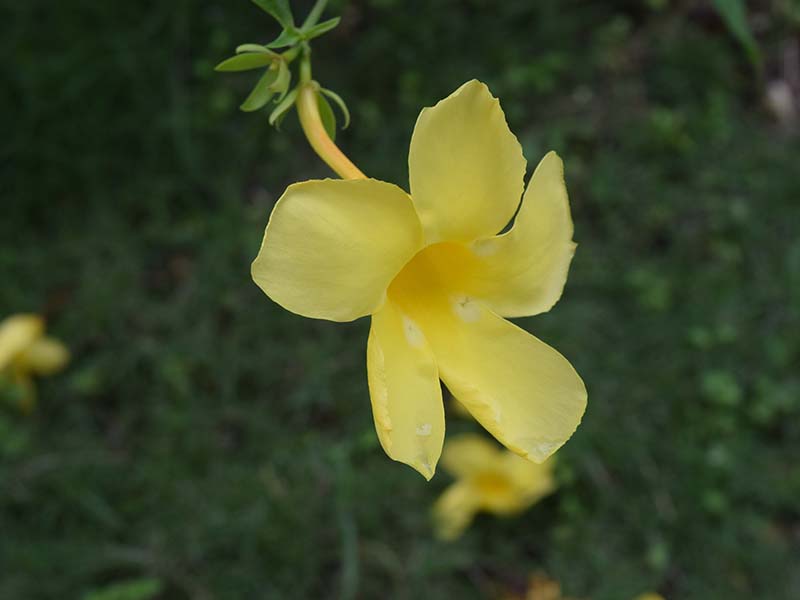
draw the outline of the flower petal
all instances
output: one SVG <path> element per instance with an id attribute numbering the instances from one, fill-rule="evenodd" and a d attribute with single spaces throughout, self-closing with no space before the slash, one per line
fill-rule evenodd
<path id="1" fill-rule="evenodd" d="M 521 207 L 511 230 L 505 234 L 476 242 L 471 245 L 472 253 L 477 256 L 470 274 L 469 289 L 465 291 L 482 299 L 498 314 L 508 317 L 530 316 L 548 311 L 560 298 L 567 278 L 568 269 L 576 247 L 572 240 L 573 226 L 563 174 L 563 163 L 555 152 L 550 152 L 540 162 L 525 193 Z"/>
<path id="2" fill-rule="evenodd" d="M 392 459 L 408 464 L 421 473 L 429 481 L 432 477 L 442 450 L 445 428 L 443 400 L 437 367 L 428 343 L 418 326 L 389 300 L 373 317 L 368 343 L 367 356 L 368 380 L 376 430 L 382 447 Z"/>
<path id="3" fill-rule="evenodd" d="M 421 246 L 422 236 L 420 224 L 408 195 L 395 185 L 368 179 L 307 181 L 289 186 L 274 208 L 258 255 L 252 265 L 252 278 L 268 296 L 289 311 L 308 317 L 340 321 L 350 321 L 372 313 L 383 304 L 387 287 L 392 279 Z"/>
<path id="4" fill-rule="evenodd" d="M 556 458 L 552 457 L 539 464 L 528 461 L 513 453 L 505 453 L 502 460 L 503 462 L 502 469 L 516 489 L 524 506 L 529 506 L 556 489 L 556 485 L 553 474 Z"/>
<path id="5" fill-rule="evenodd" d="M 509 129 L 498 100 L 492 96 L 485 84 L 472 79 L 434 107 L 422 109 L 412 136 L 409 157 L 410 192 L 424 227 L 427 244 L 443 241 L 470 241 L 497 234 L 510 221 L 520 201 L 526 165 L 519 142 Z"/>
<path id="6" fill-rule="evenodd" d="M 44 328 L 44 323 L 41 317 L 33 314 L 17 314 L 9 317 L 0 322 L 0 369 L 4 368 L 40 336 Z"/>
<path id="7" fill-rule="evenodd" d="M 41 375 L 50 375 L 59 371 L 66 365 L 69 360 L 70 355 L 66 346 L 56 339 L 48 337 L 43 337 L 34 341 L 17 359 L 17 365 L 22 369 Z"/>
<path id="8" fill-rule="evenodd" d="M 440 539 L 449 541 L 458 538 L 471 523 L 479 507 L 479 498 L 471 484 L 466 481 L 457 481 L 446 489 L 434 504 L 432 512 L 436 534 Z"/>
<path id="9" fill-rule="evenodd" d="M 456 477 L 463 478 L 470 477 L 484 470 L 496 470 L 500 460 L 500 452 L 494 443 L 477 434 L 462 434 L 449 439 L 442 454 L 441 463 L 444 469 Z"/>
<path id="10" fill-rule="evenodd" d="M 418 319 L 434 353 L 442 379 L 453 394 L 491 434 L 510 450 L 541 463 L 566 442 L 578 426 L 585 410 L 587 395 L 583 382 L 568 361 L 554 349 L 486 308 L 473 298 L 463 297 L 449 298 L 450 307 L 418 307 Z"/>

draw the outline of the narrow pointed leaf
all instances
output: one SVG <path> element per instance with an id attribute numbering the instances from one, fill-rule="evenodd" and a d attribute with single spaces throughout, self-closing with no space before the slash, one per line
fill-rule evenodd
<path id="1" fill-rule="evenodd" d="M 297 95 L 297 89 L 294 89 L 289 92 L 271 113 L 268 119 L 270 125 L 275 125 L 278 120 L 280 119 L 291 109 L 295 102 Z"/>
<path id="2" fill-rule="evenodd" d="M 267 48 L 278 48 L 290 46 L 300 41 L 300 36 L 296 31 L 286 29 L 276 39 L 266 45 Z"/>
<path id="3" fill-rule="evenodd" d="M 320 91 L 325 95 L 335 102 L 341 111 L 343 115 L 344 119 L 344 124 L 341 129 L 347 129 L 350 123 L 350 115 L 349 110 L 345 102 L 339 95 L 332 91 L 327 89 L 322 88 Z"/>
<path id="4" fill-rule="evenodd" d="M 236 48 L 236 54 L 247 53 L 258 53 L 267 54 L 273 57 L 277 57 L 278 55 L 264 46 L 259 44 L 254 44 L 245 44 L 241 45 Z"/>
<path id="5" fill-rule="evenodd" d="M 264 67 L 269 65 L 273 59 L 271 55 L 256 53 L 249 53 L 247 54 L 242 54 L 229 58 L 219 64 L 215 67 L 215 71 L 230 72 L 245 71 Z"/>
<path id="6" fill-rule="evenodd" d="M 305 21 L 303 22 L 302 29 L 305 30 L 316 25 L 324 9 L 327 4 L 327 0 L 317 0 L 315 4 L 309 13 Z"/>
<path id="7" fill-rule="evenodd" d="M 286 62 L 282 60 L 277 72 L 276 77 L 270 86 L 270 90 L 274 93 L 281 94 L 277 101 L 277 103 L 281 102 L 288 92 L 291 81 L 291 73 Z"/>
<path id="8" fill-rule="evenodd" d="M 749 59 L 756 69 L 761 69 L 761 55 L 759 47 L 753 35 L 748 22 L 746 5 L 744 0 L 712 0 L 717 11 L 730 32 L 743 47 Z"/>
<path id="9" fill-rule="evenodd" d="M 257 6 L 272 16 L 285 28 L 290 28 L 294 27 L 294 21 L 289 4 L 288 0 L 252 0 Z"/>
<path id="10" fill-rule="evenodd" d="M 273 70 L 268 70 L 259 80 L 249 95 L 240 107 L 241 111 L 250 112 L 255 111 L 261 108 L 267 103 L 274 93 L 271 89 L 271 85 L 275 80 L 277 76 L 277 72 Z"/>
<path id="11" fill-rule="evenodd" d="M 322 94 L 318 94 L 317 98 L 320 115 L 323 125 L 331 140 L 335 141 L 336 135 L 336 118 L 332 108 L 326 98 Z"/>
<path id="12" fill-rule="evenodd" d="M 292 111 L 288 110 L 279 115 L 275 121 L 274 125 L 277 130 L 281 132 L 281 128 L 282 124 L 286 117 L 286 116 Z"/>
<path id="13" fill-rule="evenodd" d="M 303 31 L 303 39 L 310 40 L 320 36 L 325 33 L 335 28 L 340 23 L 341 19 L 340 17 L 336 17 L 318 24 Z"/>

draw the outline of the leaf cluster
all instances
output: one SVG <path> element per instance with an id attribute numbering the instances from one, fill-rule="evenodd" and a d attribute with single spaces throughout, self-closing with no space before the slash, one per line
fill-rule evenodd
<path id="1" fill-rule="evenodd" d="M 264 107 L 272 100 L 274 105 L 268 118 L 270 124 L 279 128 L 282 121 L 294 105 L 299 91 L 297 87 L 292 89 L 293 78 L 291 65 L 298 58 L 310 64 L 310 41 L 334 29 L 340 23 L 341 17 L 336 17 L 319 22 L 328 0 L 317 0 L 302 24 L 297 25 L 288 0 L 252 0 L 256 5 L 275 19 L 283 29 L 275 39 L 265 44 L 248 43 L 237 46 L 235 55 L 218 64 L 214 70 L 225 72 L 234 72 L 250 70 L 263 70 L 262 74 L 240 107 L 244 112 L 254 112 Z M 350 120 L 349 110 L 341 97 L 333 91 L 319 87 L 317 94 L 321 118 L 330 137 L 334 139 L 337 126 L 336 116 L 328 99 L 338 106 L 344 118 L 344 128 L 348 127 Z M 301 75 L 299 84 L 307 83 Z"/>

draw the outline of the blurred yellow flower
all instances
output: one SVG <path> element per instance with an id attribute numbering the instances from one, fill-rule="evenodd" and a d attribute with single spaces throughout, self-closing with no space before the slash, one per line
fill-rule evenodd
<path id="1" fill-rule="evenodd" d="M 570 597 L 562 596 L 560 583 L 550 578 L 543 574 L 535 574 L 530 577 L 527 589 L 524 596 L 519 600 L 574 600 Z M 513 597 L 508 600 L 513 600 Z"/>
<path id="2" fill-rule="evenodd" d="M 463 434 L 447 442 L 442 455 L 442 466 L 458 480 L 445 490 L 433 507 L 433 514 L 437 535 L 443 539 L 450 540 L 459 537 L 470 523 L 477 512 L 484 511 L 500 515 L 511 515 L 521 512 L 556 489 L 552 471 L 555 459 L 551 459 L 541 464 L 532 463 L 512 453 L 499 449 L 491 442 L 476 434 Z"/>
<path id="3" fill-rule="evenodd" d="M 66 347 L 59 341 L 44 335 L 44 320 L 35 314 L 15 314 L 0 322 L 0 377 L 8 378 L 12 384 L 18 388 L 22 394 L 20 408 L 25 411 L 29 411 L 34 407 L 36 399 L 35 389 L 32 379 L 34 375 L 51 375 L 62 369 L 69 360 L 69 353 Z"/>
<path id="4" fill-rule="evenodd" d="M 270 298 L 288 310 L 307 317 L 345 322 L 372 315 L 367 354 L 368 381 L 376 430 L 384 450 L 392 459 L 409 464 L 430 480 L 442 450 L 445 428 L 440 379 L 488 431 L 509 449 L 541 463 L 571 437 L 585 412 L 586 387 L 569 362 L 555 350 L 503 318 L 533 315 L 548 311 L 561 296 L 574 250 L 573 229 L 561 160 L 553 151 L 543 158 L 531 179 L 511 230 L 499 235 L 520 206 L 526 163 L 519 143 L 509 129 L 500 105 L 483 83 L 472 80 L 419 116 L 411 141 L 409 163 L 411 196 L 395 185 L 372 179 L 307 181 L 289 186 L 274 208 L 259 253 L 252 265 L 252 278 Z"/>
<path id="5" fill-rule="evenodd" d="M 542 573 L 536 573 L 530 576 L 527 588 L 522 595 L 516 594 L 505 595 L 502 600 L 578 600 L 571 597 L 562 596 L 561 587 L 558 581 L 551 579 L 546 575 Z M 636 597 L 634 600 L 664 600 L 664 598 L 658 594 L 654 593 L 646 593 Z"/>

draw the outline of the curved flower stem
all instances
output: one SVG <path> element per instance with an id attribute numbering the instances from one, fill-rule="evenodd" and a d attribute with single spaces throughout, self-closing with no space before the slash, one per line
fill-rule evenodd
<path id="1" fill-rule="evenodd" d="M 305 135 L 314 150 L 332 170 L 344 179 L 365 179 L 366 177 L 342 152 L 328 135 L 323 125 L 319 110 L 317 96 L 319 85 L 311 79 L 309 51 L 305 51 L 301 66 L 301 79 L 298 96 L 296 103 L 300 122 Z"/>

